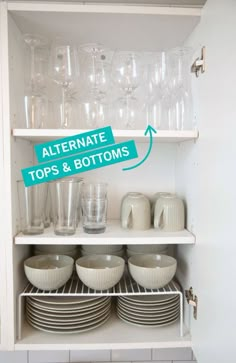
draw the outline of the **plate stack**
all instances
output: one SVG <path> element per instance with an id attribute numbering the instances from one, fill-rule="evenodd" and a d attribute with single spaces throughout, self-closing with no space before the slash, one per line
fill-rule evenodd
<path id="1" fill-rule="evenodd" d="M 105 323 L 109 319 L 111 312 L 111 297 L 43 297 L 38 296 L 32 297 L 26 297 L 26 319 L 30 325 L 39 330 L 54 333 L 60 333 L 64 334 L 79 333 L 94 329 Z"/>
<path id="2" fill-rule="evenodd" d="M 164 255 L 168 254 L 168 246 L 163 244 L 164 245 L 128 245 L 127 248 L 127 257 L 130 257 L 134 255 L 141 254 L 164 254 Z"/>
<path id="3" fill-rule="evenodd" d="M 82 255 L 83 256 L 99 254 L 104 254 L 113 255 L 121 257 L 123 257 L 124 253 L 123 245 L 82 245 L 81 251 Z"/>
<path id="4" fill-rule="evenodd" d="M 74 245 L 36 245 L 34 248 L 34 255 L 42 255 L 51 254 L 66 255 L 76 260 L 79 256 L 80 254 L 80 250 L 78 246 Z"/>
<path id="5" fill-rule="evenodd" d="M 174 294 L 172 295 L 167 294 L 165 295 L 157 295 L 135 296 L 119 296 L 117 300 L 117 314 L 120 319 L 127 323 L 138 326 L 152 327 L 156 327 L 168 325 L 173 323 L 179 319 L 180 311 L 180 300 L 179 295 Z"/>

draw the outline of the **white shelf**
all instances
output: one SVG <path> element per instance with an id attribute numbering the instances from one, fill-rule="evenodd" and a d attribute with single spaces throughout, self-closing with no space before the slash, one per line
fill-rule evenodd
<path id="1" fill-rule="evenodd" d="M 15 346 L 15 350 L 77 350 L 110 349 L 117 349 L 158 348 L 191 347 L 191 337 L 185 326 L 184 329 L 184 336 L 180 339 L 179 332 L 179 321 L 166 327 L 154 328 L 141 328 L 124 323 L 114 314 L 104 325 L 92 331 L 79 334 L 51 334 L 42 332 L 31 327 L 28 323 L 24 323 L 21 340 L 16 342 Z"/>
<path id="2" fill-rule="evenodd" d="M 43 142 L 60 138 L 71 136 L 91 130 L 73 129 L 13 129 L 12 132 L 13 136 L 31 141 L 35 143 Z M 158 130 L 156 134 L 153 135 L 153 139 L 154 143 L 156 142 L 171 143 L 175 143 L 192 140 L 196 140 L 198 137 L 198 130 L 175 131 L 163 130 Z M 144 130 L 113 130 L 116 141 L 124 141 L 128 140 L 133 139 L 138 142 L 149 142 L 149 136 L 144 136 Z"/>
<path id="3" fill-rule="evenodd" d="M 42 235 L 24 235 L 21 233 L 15 237 L 15 244 L 32 245 L 42 244 L 43 245 L 61 245 L 72 244 L 76 245 L 85 244 L 89 245 L 98 244 L 108 245 L 113 244 L 121 244 L 119 245 L 128 244 L 195 244 L 195 236 L 187 230 L 176 232 L 162 232 L 153 228 L 145 231 L 136 231 L 121 229 L 119 220 L 115 220 L 111 221 L 108 221 L 107 227 L 105 233 L 97 234 L 88 234 L 83 232 L 81 225 L 77 230 L 75 235 L 69 236 L 59 236 L 55 235 L 52 227 L 46 229 Z"/>
<path id="4" fill-rule="evenodd" d="M 174 6 L 163 6 L 127 5 L 124 0 L 122 4 L 88 4 L 64 2 L 65 3 L 53 3 L 42 1 L 27 1 L 23 2 L 17 1 L 8 3 L 8 7 L 17 25 L 22 33 L 32 33 L 41 34 L 49 39 L 53 39 L 59 34 L 63 34 L 63 36 L 76 44 L 85 44 L 92 41 L 96 33 L 96 42 L 104 44 L 111 49 L 142 50 L 153 50 L 168 49 L 182 44 L 191 33 L 200 20 L 201 12 L 201 8 Z"/>

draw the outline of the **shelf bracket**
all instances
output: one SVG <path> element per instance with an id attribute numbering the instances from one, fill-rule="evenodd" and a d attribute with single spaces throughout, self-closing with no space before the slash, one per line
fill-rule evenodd
<path id="1" fill-rule="evenodd" d="M 193 293 L 193 289 L 191 286 L 189 290 L 185 290 L 185 296 L 189 305 L 193 306 L 193 316 L 196 321 L 197 319 L 197 313 L 198 301 L 198 297 Z"/>
<path id="2" fill-rule="evenodd" d="M 201 50 L 201 57 L 198 57 L 194 62 L 191 67 L 191 72 L 194 73 L 195 73 L 196 77 L 199 77 L 200 73 L 204 73 L 206 69 L 206 48 L 204 45 Z"/>

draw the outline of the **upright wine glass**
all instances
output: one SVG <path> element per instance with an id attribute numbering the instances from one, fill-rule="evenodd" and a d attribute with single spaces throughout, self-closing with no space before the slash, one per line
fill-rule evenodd
<path id="1" fill-rule="evenodd" d="M 72 108 L 73 103 L 70 102 L 72 90 L 75 91 L 77 86 L 77 82 L 79 73 L 78 54 L 77 50 L 75 46 L 63 43 L 58 43 L 53 46 L 51 50 L 50 69 L 50 75 L 53 80 L 57 85 L 61 87 L 61 100 L 60 111 L 61 115 L 60 122 L 60 128 L 69 128 L 71 123 L 68 115 L 68 103 Z M 70 114 L 74 114 L 71 111 Z"/>

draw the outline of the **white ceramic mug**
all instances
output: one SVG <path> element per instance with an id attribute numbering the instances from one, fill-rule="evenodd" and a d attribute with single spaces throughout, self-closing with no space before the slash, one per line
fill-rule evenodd
<path id="1" fill-rule="evenodd" d="M 154 218 L 154 228 L 162 230 L 168 232 L 172 232 L 179 231 L 184 229 L 185 215 L 184 205 L 183 200 L 173 195 L 165 195 L 158 198 L 155 205 Z"/>
<path id="2" fill-rule="evenodd" d="M 151 224 L 151 211 L 150 202 L 148 198 L 142 194 L 134 192 L 130 192 L 125 195 L 122 201 L 121 208 L 121 224 L 122 228 L 128 229 L 141 230 L 146 230 L 150 228 Z"/>
<path id="3" fill-rule="evenodd" d="M 154 194 L 152 198 L 151 207 L 151 214 L 152 222 L 153 224 L 154 215 L 155 205 L 157 200 L 162 196 L 167 196 L 165 195 L 169 196 L 168 195 L 170 196 L 175 194 L 173 194 L 168 192 L 158 192 Z"/>

